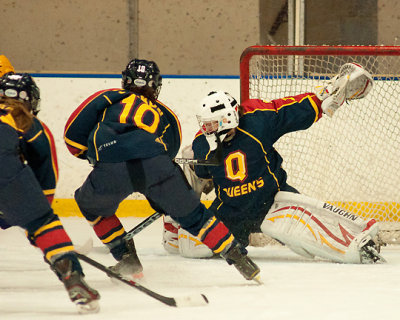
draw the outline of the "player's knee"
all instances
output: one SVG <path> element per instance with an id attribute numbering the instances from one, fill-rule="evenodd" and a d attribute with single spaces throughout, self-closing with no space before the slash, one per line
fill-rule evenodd
<path id="1" fill-rule="evenodd" d="M 82 190 L 82 188 L 80 188 L 75 191 L 74 196 L 76 202 L 79 208 L 81 213 L 88 222 L 91 223 L 95 221 L 99 217 L 101 212 L 103 211 L 98 208 L 93 208 L 93 203 L 96 203 L 95 202 L 94 198 L 90 195 L 89 194 L 85 194 Z M 103 214 L 100 215 L 103 216 Z"/>

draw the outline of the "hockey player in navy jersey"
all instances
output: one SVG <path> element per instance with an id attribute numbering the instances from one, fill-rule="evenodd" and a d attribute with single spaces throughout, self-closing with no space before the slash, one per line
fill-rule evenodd
<path id="1" fill-rule="evenodd" d="M 8 73 L 13 73 L 15 72 L 14 68 L 8 59 L 5 55 L 0 55 L 0 77 Z M 10 227 L 0 216 L 0 228 L 5 229 L 9 228 Z"/>
<path id="2" fill-rule="evenodd" d="M 182 135 L 179 120 L 169 108 L 157 99 L 162 85 L 162 79 L 159 68 L 154 61 L 132 59 L 122 73 L 122 89 L 112 89 L 99 91 L 90 96 L 72 113 L 65 126 L 65 141 L 70 152 L 79 159 L 88 159 L 94 168 L 84 183 L 75 193 L 75 199 L 83 215 L 91 224 L 97 236 L 110 250 L 117 263 L 112 269 L 127 277 L 131 276 L 136 277 L 141 276 L 142 266 L 136 252 L 133 239 L 125 240 L 126 231 L 115 213 L 119 205 L 126 197 L 134 192 L 142 192 L 154 209 L 172 217 L 185 229 L 192 234 L 199 237 L 212 251 L 224 257 L 229 264 L 233 264 L 247 280 L 257 278 L 260 269 L 247 257 L 247 251 L 239 245 L 227 227 L 200 203 L 178 166 L 172 162 L 180 147 Z"/>
<path id="3" fill-rule="evenodd" d="M 282 166 L 283 159 L 273 146 L 276 141 L 286 133 L 306 129 L 319 120 L 324 112 L 330 116 L 347 100 L 363 98 L 372 87 L 372 77 L 361 66 L 354 64 L 343 65 L 341 72 L 318 94 L 308 93 L 267 101 L 253 99 L 243 102 L 240 106 L 230 94 L 222 91 L 212 92 L 200 102 L 197 117 L 201 129 L 195 137 L 192 146 L 195 159 L 210 159 L 217 150 L 216 135 L 223 141 L 222 156 L 223 160 L 220 166 L 195 166 L 192 175 L 202 179 L 212 179 L 215 189 L 216 197 L 212 204 L 211 209 L 245 247 L 249 244 L 249 235 L 260 230 L 290 247 L 294 251 L 306 257 L 319 256 L 333 261 L 351 263 L 369 263 L 383 260 L 378 254 L 375 243 L 371 240 L 379 229 L 375 220 L 366 221 L 349 213 L 340 215 L 338 210 L 330 210 L 331 205 L 299 194 L 297 190 L 287 183 L 287 175 Z M 164 247 L 169 248 L 178 247 L 181 254 L 190 257 L 206 257 L 212 255 L 209 251 L 189 236 L 179 232 L 179 226 L 175 224 L 175 235 L 166 229 L 164 233 Z M 173 220 L 167 223 L 174 225 Z"/>
<path id="4" fill-rule="evenodd" d="M 76 256 L 71 240 L 65 231 L 61 222 L 50 206 L 54 194 L 58 173 L 54 141 L 48 128 L 35 116 L 39 112 L 40 100 L 39 89 L 29 74 L 8 73 L 0 79 L 0 164 L 2 168 L 0 172 L 0 208 L 1 218 L 5 226 L 19 226 L 25 230 L 31 243 L 43 252 L 45 260 L 63 283 L 71 299 L 77 306 L 79 312 L 84 313 L 98 312 L 99 308 L 98 304 L 99 294 L 86 284 L 81 266 Z"/>
<path id="5" fill-rule="evenodd" d="M 45 124 L 37 116 L 40 110 L 40 92 L 33 79 L 29 74 L 22 74 L 21 82 L 31 83 L 30 87 L 32 98 L 31 108 L 30 112 L 34 115 L 32 127 L 27 132 L 22 134 L 21 145 L 22 151 L 24 155 L 24 159 L 33 171 L 42 189 L 51 206 L 54 197 L 58 176 L 58 166 L 54 140 L 53 135 Z M 12 86 L 15 82 L 10 77 L 15 71 L 9 60 L 4 55 L 0 55 L 0 76 L 2 76 L 4 83 L 9 82 Z M 0 227 L 4 229 L 10 227 L 0 217 Z"/>

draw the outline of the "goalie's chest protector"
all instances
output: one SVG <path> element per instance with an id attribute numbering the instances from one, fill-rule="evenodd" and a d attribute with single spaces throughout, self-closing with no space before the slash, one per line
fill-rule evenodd
<path id="1" fill-rule="evenodd" d="M 265 143 L 265 137 L 259 137 L 263 131 L 260 127 L 261 123 L 259 121 L 253 122 L 249 125 L 241 121 L 234 138 L 230 141 L 223 144 L 223 166 L 217 167 L 209 167 L 210 172 L 214 179 L 215 184 L 219 186 L 216 190 L 220 199 L 224 202 L 229 202 L 231 206 L 240 207 L 249 207 L 253 205 L 258 206 L 266 200 L 271 198 L 279 189 L 280 185 L 286 182 L 286 172 L 281 168 L 282 160 L 280 156 L 271 145 Z"/>

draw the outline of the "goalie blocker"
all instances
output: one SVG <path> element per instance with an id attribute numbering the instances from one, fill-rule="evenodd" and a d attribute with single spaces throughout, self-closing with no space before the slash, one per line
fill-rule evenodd
<path id="1" fill-rule="evenodd" d="M 328 203 L 299 194 L 281 191 L 276 194 L 274 203 L 265 218 L 260 229 L 266 234 L 280 241 L 299 255 L 310 258 L 319 257 L 342 263 L 363 263 L 386 262 L 379 254 L 374 239 L 378 231 L 378 223 L 373 219 L 367 222 L 360 217 Z"/>

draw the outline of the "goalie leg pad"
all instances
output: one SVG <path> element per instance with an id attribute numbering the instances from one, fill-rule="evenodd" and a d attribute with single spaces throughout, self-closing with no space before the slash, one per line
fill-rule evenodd
<path id="1" fill-rule="evenodd" d="M 178 231 L 180 228 L 179 224 L 175 221 L 169 216 L 163 216 L 163 237 L 162 242 L 164 249 L 168 252 L 172 254 L 179 254 Z"/>
<path id="2" fill-rule="evenodd" d="M 261 226 L 261 230 L 268 235 L 280 241 L 297 253 L 308 258 L 315 256 L 338 262 L 347 263 L 365 263 L 362 259 L 362 248 L 366 242 L 375 236 L 378 231 L 378 224 L 373 220 L 367 223 L 360 217 L 328 203 L 307 197 L 303 195 L 282 191 L 277 193 L 274 204 L 266 216 Z"/>
<path id="3" fill-rule="evenodd" d="M 169 216 L 164 216 L 163 245 L 166 251 L 172 254 L 179 254 L 183 257 L 188 258 L 209 258 L 213 256 L 213 252 L 196 237 L 185 230 L 181 228 L 179 224 Z"/>
<path id="4" fill-rule="evenodd" d="M 181 228 L 178 231 L 179 252 L 182 257 L 191 258 L 209 258 L 214 255 L 211 249 L 210 249 L 199 240 L 198 238 Z"/>

